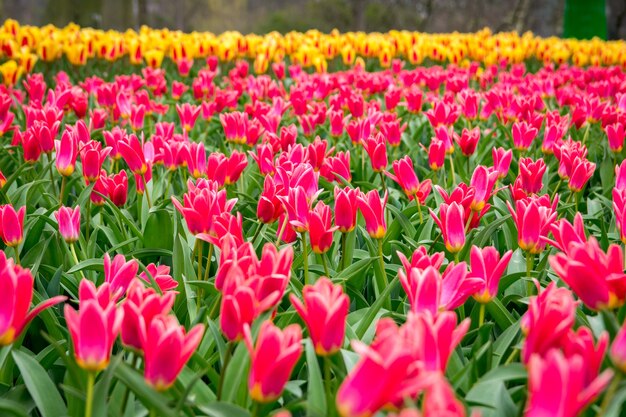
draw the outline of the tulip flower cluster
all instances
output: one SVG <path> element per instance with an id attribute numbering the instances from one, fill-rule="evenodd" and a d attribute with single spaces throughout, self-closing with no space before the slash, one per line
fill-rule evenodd
<path id="1" fill-rule="evenodd" d="M 623 246 L 626 242 L 626 78 L 624 42 L 558 40 L 511 33 L 421 34 L 405 31 L 371 34 L 309 31 L 261 35 L 186 33 L 146 28 L 122 33 L 69 26 L 36 28 L 8 20 L 0 29 L 0 152 L 0 407 L 19 415 L 156 415 L 168 417 L 209 415 L 370 417 L 377 416 L 557 416 L 618 415 L 626 392 L 626 278 Z"/>

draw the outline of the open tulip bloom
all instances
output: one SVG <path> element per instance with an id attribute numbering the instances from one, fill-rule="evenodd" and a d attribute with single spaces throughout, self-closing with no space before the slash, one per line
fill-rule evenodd
<path id="1" fill-rule="evenodd" d="M 184 417 L 209 416 L 449 417 L 484 416 L 571 417 L 618 416 L 626 395 L 626 149 L 626 41 L 544 39 L 529 32 L 433 34 L 394 30 L 384 33 L 301 32 L 258 34 L 192 32 L 148 28 L 121 32 L 68 25 L 33 27 L 8 19 L 0 31 L 0 415 L 57 417 L 134 416 Z"/>

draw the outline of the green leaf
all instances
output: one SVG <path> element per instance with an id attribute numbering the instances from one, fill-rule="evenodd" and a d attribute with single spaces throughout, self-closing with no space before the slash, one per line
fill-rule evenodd
<path id="1" fill-rule="evenodd" d="M 107 400 L 109 397 L 109 391 L 113 375 L 117 367 L 121 362 L 123 356 L 119 355 L 113 359 L 94 388 L 93 413 L 93 417 L 107 417 L 108 413 L 108 404 Z"/>
<path id="2" fill-rule="evenodd" d="M 134 370 L 124 363 L 121 363 L 115 370 L 114 374 L 126 387 L 134 392 L 137 397 L 147 408 L 155 410 L 160 417 L 175 417 L 176 415 L 174 411 L 168 407 L 163 396 L 147 385 L 142 376 L 141 376 Z"/>
<path id="3" fill-rule="evenodd" d="M 327 404 L 324 386 L 324 383 L 320 369 L 318 360 L 311 340 L 307 339 L 305 344 L 306 354 L 306 361 L 308 372 L 307 401 L 307 416 L 324 416 L 327 409 Z"/>
<path id="4" fill-rule="evenodd" d="M 144 230 L 143 234 L 145 245 L 148 248 L 172 249 L 173 243 L 173 230 L 172 215 L 170 211 L 163 209 L 159 210 L 154 210 L 149 213 Z"/>
<path id="5" fill-rule="evenodd" d="M 235 405 L 222 402 L 217 402 L 207 405 L 203 405 L 198 407 L 200 411 L 204 413 L 210 417 L 249 417 L 250 413 L 246 410 L 240 407 Z"/>
<path id="6" fill-rule="evenodd" d="M 14 360 L 20 371 L 21 375 L 30 394 L 43 417 L 57 417 L 67 415 L 67 409 L 65 404 L 54 383 L 46 371 L 35 359 L 24 352 L 14 350 L 12 353 Z"/>
<path id="7" fill-rule="evenodd" d="M 0 414 L 4 416 L 9 415 L 17 417 L 28 417 L 28 414 L 24 406 L 17 402 L 9 399 L 2 398 L 0 401 Z"/>

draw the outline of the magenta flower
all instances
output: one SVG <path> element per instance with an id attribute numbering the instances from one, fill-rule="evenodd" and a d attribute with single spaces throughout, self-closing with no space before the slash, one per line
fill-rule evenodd
<path id="1" fill-rule="evenodd" d="M 60 234 L 67 243 L 73 243 L 79 240 L 80 234 L 80 207 L 78 206 L 74 209 L 62 206 L 54 214 L 57 220 Z"/>
<path id="2" fill-rule="evenodd" d="M 470 252 L 470 265 L 471 269 L 470 276 L 478 278 L 482 281 L 482 287 L 472 296 L 479 302 L 484 304 L 490 302 L 498 293 L 498 286 L 501 278 L 507 267 L 513 253 L 510 249 L 501 258 L 498 251 L 493 247 L 480 248 L 473 245 Z"/>
<path id="3" fill-rule="evenodd" d="M 452 204 L 441 204 L 439 212 L 439 217 L 437 217 L 433 211 L 429 209 L 431 215 L 435 222 L 439 227 L 441 231 L 446 248 L 449 252 L 454 253 L 460 252 L 465 244 L 466 237 L 465 234 L 464 211 L 463 207 L 455 202 L 450 203 Z"/>
<path id="4" fill-rule="evenodd" d="M 136 260 L 132 259 L 127 263 L 124 254 L 119 254 L 114 257 L 112 261 L 108 253 L 104 253 L 104 274 L 105 282 L 111 286 L 111 291 L 115 294 L 125 294 L 132 280 L 137 276 L 138 264 Z"/>
<path id="5" fill-rule="evenodd" d="M 385 217 L 385 208 L 387 203 L 388 195 L 386 191 L 382 199 L 380 197 L 377 190 L 372 190 L 366 194 L 362 193 L 357 197 L 358 207 L 365 220 L 366 225 L 366 229 L 370 236 L 375 239 L 381 239 L 385 236 L 387 228 Z"/>
<path id="6" fill-rule="evenodd" d="M 9 204 L 5 205 L 0 205 L 0 236 L 5 244 L 10 247 L 17 247 L 22 242 L 23 238 L 24 219 L 26 212 L 26 206 L 22 207 L 16 212 L 13 206 Z"/>

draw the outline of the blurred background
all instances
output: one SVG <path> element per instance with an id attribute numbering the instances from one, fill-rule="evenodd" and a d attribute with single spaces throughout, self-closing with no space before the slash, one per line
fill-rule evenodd
<path id="1" fill-rule="evenodd" d="M 606 39 L 626 39 L 626 0 L 0 0 L 0 17 L 17 19 L 21 23 L 41 26 L 48 23 L 63 26 L 70 22 L 97 28 L 123 30 L 144 25 L 189 31 L 209 31 L 217 33 L 229 30 L 236 30 L 246 33 L 263 33 L 275 30 L 282 32 L 315 28 L 327 32 L 334 28 L 344 31 L 362 30 L 367 31 L 387 31 L 391 29 L 405 29 L 429 32 L 472 32 L 489 26 L 493 31 L 530 30 L 541 36 L 559 36 L 585 38 L 596 36 Z"/>

